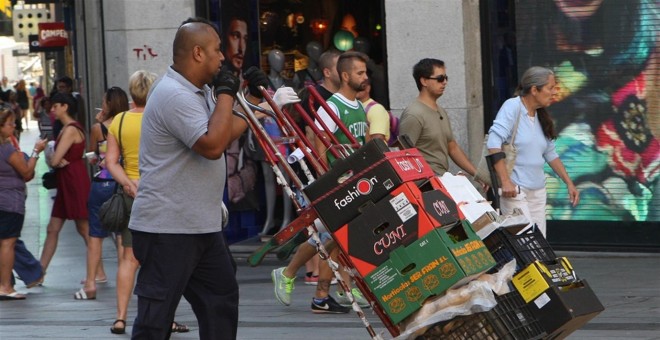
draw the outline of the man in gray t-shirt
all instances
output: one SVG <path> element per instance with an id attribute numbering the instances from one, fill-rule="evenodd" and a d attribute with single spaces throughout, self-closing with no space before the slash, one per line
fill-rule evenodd
<path id="1" fill-rule="evenodd" d="M 408 136 L 416 148 L 420 151 L 435 173 L 441 175 L 448 171 L 450 158 L 462 169 L 471 175 L 475 173 L 476 169 L 454 138 L 448 116 L 444 109 L 438 105 L 437 101 L 443 94 L 448 83 L 448 79 L 444 62 L 438 59 L 426 58 L 419 61 L 413 68 L 413 74 L 419 93 L 416 99 L 403 111 L 399 127 L 399 134 Z"/>
<path id="2" fill-rule="evenodd" d="M 247 124 L 232 115 L 233 100 L 239 88 L 239 80 L 228 72 L 218 72 L 224 59 L 217 30 L 210 22 L 198 19 L 189 19 L 178 28 L 173 45 L 173 64 L 159 82 L 155 84 L 144 111 L 140 144 L 139 161 L 141 176 L 129 226 L 132 232 L 134 253 L 141 266 L 135 289 L 138 300 L 138 312 L 133 329 L 133 338 L 168 339 L 176 308 L 182 295 L 190 302 L 198 318 L 200 339 L 235 339 L 238 319 L 238 287 L 235 276 L 235 265 L 222 234 L 222 201 L 226 172 L 223 154 L 233 138 L 247 128 Z M 215 93 L 210 90 L 209 83 L 214 83 Z"/>

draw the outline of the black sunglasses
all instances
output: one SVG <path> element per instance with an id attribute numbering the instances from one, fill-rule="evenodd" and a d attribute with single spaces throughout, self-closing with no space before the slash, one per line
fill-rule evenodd
<path id="1" fill-rule="evenodd" d="M 449 78 L 447 75 L 440 75 L 436 77 L 435 78 L 431 77 L 426 78 L 429 79 L 431 79 L 436 80 L 436 81 L 441 83 L 445 81 L 446 79 L 448 82 Z"/>

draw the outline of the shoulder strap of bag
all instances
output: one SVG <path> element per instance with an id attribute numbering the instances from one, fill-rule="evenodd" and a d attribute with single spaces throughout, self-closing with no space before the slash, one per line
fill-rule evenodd
<path id="1" fill-rule="evenodd" d="M 123 123 L 126 112 L 123 112 L 121 117 L 120 120 L 119 128 L 118 133 L 118 137 L 120 156 L 120 161 L 121 159 L 123 164 L 123 151 L 122 140 L 121 136 Z"/>
<path id="2" fill-rule="evenodd" d="M 510 144 L 511 145 L 513 146 L 514 144 L 515 137 L 517 133 L 517 131 L 519 124 L 520 118 L 522 115 L 522 108 L 521 110 L 519 105 L 519 113 L 517 117 L 516 121 L 513 128 L 512 136 Z M 524 108 L 524 104 L 522 101 L 522 96 L 518 97 L 520 98 L 521 103 L 521 105 L 522 103 Z"/>
<path id="3" fill-rule="evenodd" d="M 371 107 L 373 107 L 376 103 L 377 105 L 377 102 L 373 100 L 369 102 L 364 108 L 366 114 L 368 115 L 368 113 Z"/>
<path id="4" fill-rule="evenodd" d="M 122 112 L 121 115 L 118 133 L 117 140 L 118 138 L 120 156 L 119 159 L 119 163 L 122 167 L 123 168 L 124 167 L 123 156 L 123 149 L 121 139 L 121 134 L 124 118 L 126 112 Z M 115 193 L 123 193 L 123 189 L 119 182 L 115 181 Z"/>

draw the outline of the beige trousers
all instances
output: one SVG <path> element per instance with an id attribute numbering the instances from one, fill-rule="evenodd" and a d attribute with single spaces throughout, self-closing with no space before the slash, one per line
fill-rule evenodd
<path id="1" fill-rule="evenodd" d="M 545 188 L 534 190 L 527 189 L 520 187 L 521 192 L 514 198 L 500 197 L 500 208 L 503 215 L 511 214 L 514 208 L 520 208 L 532 223 L 535 223 L 545 238 L 546 236 L 546 201 L 547 197 Z"/>

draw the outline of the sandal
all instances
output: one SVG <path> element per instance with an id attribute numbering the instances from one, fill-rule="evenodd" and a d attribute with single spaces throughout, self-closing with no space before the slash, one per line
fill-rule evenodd
<path id="1" fill-rule="evenodd" d="M 14 292 L 6 294 L 0 294 L 0 300 L 5 300 L 3 301 L 12 300 L 25 300 L 26 298 L 26 296 L 17 292 L 18 291 L 14 291 Z"/>
<path id="2" fill-rule="evenodd" d="M 26 288 L 30 289 L 35 287 L 38 286 L 42 286 L 42 285 L 44 281 L 45 275 L 42 275 L 41 277 L 33 282 L 30 283 L 26 285 Z"/>
<path id="3" fill-rule="evenodd" d="M 111 328 L 110 329 L 111 333 L 116 334 L 125 334 L 126 322 L 127 321 L 120 319 L 116 319 L 118 320 L 115 320 Z M 118 327 L 117 325 L 118 323 L 122 323 L 123 325 L 123 327 Z"/>
<path id="4" fill-rule="evenodd" d="M 172 325 L 172 333 L 182 333 L 189 332 L 189 329 L 187 325 L 176 323 L 178 322 L 173 322 Z"/>
<path id="5" fill-rule="evenodd" d="M 80 290 L 74 293 L 74 299 L 77 300 L 92 300 L 96 299 L 96 292 L 86 292 L 83 287 Z"/>

